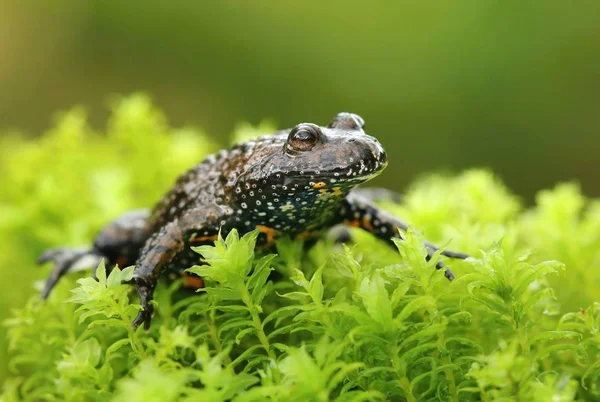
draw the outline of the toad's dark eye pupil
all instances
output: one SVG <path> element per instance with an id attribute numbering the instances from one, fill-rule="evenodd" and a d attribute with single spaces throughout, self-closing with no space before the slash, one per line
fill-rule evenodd
<path id="1" fill-rule="evenodd" d="M 314 132 L 310 132 L 306 130 L 302 130 L 297 132 L 294 136 L 296 140 L 303 141 L 310 141 L 316 139 L 316 135 Z"/>

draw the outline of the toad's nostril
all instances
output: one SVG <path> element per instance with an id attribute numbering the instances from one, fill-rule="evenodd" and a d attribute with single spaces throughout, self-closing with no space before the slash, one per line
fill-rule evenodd
<path id="1" fill-rule="evenodd" d="M 356 141 L 356 139 L 352 138 L 348 140 L 348 143 L 355 143 Z"/>

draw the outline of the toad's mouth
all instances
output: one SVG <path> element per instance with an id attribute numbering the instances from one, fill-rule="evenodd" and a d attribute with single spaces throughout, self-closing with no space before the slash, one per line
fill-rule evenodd
<path id="1" fill-rule="evenodd" d="M 388 164 L 386 158 L 381 158 L 370 161 L 366 163 L 362 161 L 343 169 L 338 169 L 328 172 L 322 172 L 321 177 L 337 179 L 341 181 L 357 180 L 364 181 L 370 180 L 382 173 Z"/>
<path id="2" fill-rule="evenodd" d="M 352 186 L 360 184 L 371 180 L 381 174 L 387 166 L 387 161 L 380 162 L 376 161 L 369 167 L 359 164 L 343 169 L 338 169 L 331 171 L 316 171 L 308 173 L 306 171 L 298 172 L 288 172 L 285 176 L 285 185 L 296 184 L 306 184 L 307 180 L 311 180 L 309 184 L 314 184 L 322 181 L 332 184 L 344 184 Z"/>

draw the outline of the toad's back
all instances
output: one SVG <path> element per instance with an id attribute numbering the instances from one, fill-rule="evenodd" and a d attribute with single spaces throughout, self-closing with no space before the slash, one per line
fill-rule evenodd
<path id="1" fill-rule="evenodd" d="M 151 217 L 152 227 L 155 231 L 167 223 L 176 219 L 192 209 L 205 207 L 210 208 L 219 207 L 226 213 L 232 210 L 232 192 L 239 177 L 253 165 L 260 162 L 277 148 L 282 148 L 286 135 L 278 133 L 274 135 L 260 137 L 248 142 L 237 144 L 228 150 L 222 150 L 205 158 L 205 160 L 180 176 L 173 187 L 157 204 L 154 208 Z"/>

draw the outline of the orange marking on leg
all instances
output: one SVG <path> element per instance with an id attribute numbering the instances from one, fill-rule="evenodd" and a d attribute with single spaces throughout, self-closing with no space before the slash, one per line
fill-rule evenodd
<path id="1" fill-rule="evenodd" d="M 362 220 L 362 223 L 361 227 L 367 230 L 372 233 L 375 232 L 375 228 L 373 226 L 371 222 L 371 219 L 365 216 Z"/>
<path id="2" fill-rule="evenodd" d="M 204 282 L 202 278 L 201 277 L 184 272 L 183 275 L 183 285 L 185 288 L 198 289 L 203 288 L 204 286 Z"/>
<path id="3" fill-rule="evenodd" d="M 368 218 L 365 216 L 361 218 L 363 219 L 346 220 L 345 219 L 344 224 L 351 227 L 359 227 L 371 232 L 375 232 L 375 229 L 371 222 L 370 218 Z"/>
<path id="4" fill-rule="evenodd" d="M 318 191 L 322 194 L 328 194 L 328 190 L 326 189 L 321 189 Z"/>
<path id="5" fill-rule="evenodd" d="M 343 194 L 340 187 L 335 187 L 333 188 L 333 192 L 332 194 L 336 196 L 342 196 Z"/>
<path id="6" fill-rule="evenodd" d="M 344 224 L 351 227 L 361 227 L 361 222 L 358 220 L 346 220 L 345 219 Z"/>
<path id="7" fill-rule="evenodd" d="M 192 244 L 197 243 L 204 243 L 212 241 L 216 241 L 218 237 L 217 235 L 205 236 L 196 237 L 195 233 L 194 235 L 193 235 L 189 238 L 188 243 Z"/>
<path id="8" fill-rule="evenodd" d="M 274 243 L 274 239 L 275 237 L 278 233 L 279 232 L 274 229 L 266 226 L 261 225 L 257 225 L 256 227 L 260 232 L 265 234 L 267 239 L 267 243 L 268 245 L 272 245 Z"/>

